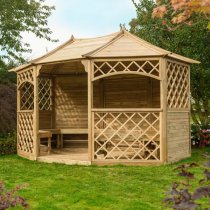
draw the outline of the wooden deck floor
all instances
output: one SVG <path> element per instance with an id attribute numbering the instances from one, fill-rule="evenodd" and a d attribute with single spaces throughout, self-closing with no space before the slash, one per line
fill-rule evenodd
<path id="1" fill-rule="evenodd" d="M 89 160 L 88 159 L 88 149 L 86 148 L 66 148 L 61 150 L 57 149 L 54 149 L 52 150 L 50 155 L 49 155 L 45 152 L 41 152 L 41 153 L 37 160 L 41 162 L 52 163 L 60 163 L 70 165 L 76 165 L 74 164 L 81 165 L 89 165 L 91 164 Z"/>

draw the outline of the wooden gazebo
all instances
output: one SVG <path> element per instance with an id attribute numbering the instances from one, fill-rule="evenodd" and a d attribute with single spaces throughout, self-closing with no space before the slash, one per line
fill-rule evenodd
<path id="1" fill-rule="evenodd" d="M 175 54 L 157 47 L 131 34 L 124 30 L 119 32 L 101 37 L 86 39 L 77 39 L 73 38 L 49 53 L 26 64 L 13 69 L 17 74 L 17 149 L 20 156 L 33 160 L 38 160 L 48 162 L 60 162 L 70 164 L 76 163 L 81 164 L 158 164 L 175 161 L 191 155 L 190 145 L 190 64 L 199 62 L 194 60 Z"/>

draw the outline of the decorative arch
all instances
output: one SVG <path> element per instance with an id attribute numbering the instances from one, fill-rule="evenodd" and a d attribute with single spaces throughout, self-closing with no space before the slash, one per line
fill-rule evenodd
<path id="1" fill-rule="evenodd" d="M 97 77 L 91 80 L 93 81 L 93 82 L 100 79 L 107 77 L 109 77 L 117 75 L 136 75 L 150 77 L 155 79 L 160 80 L 160 77 L 154 76 L 153 75 L 139 72 L 113 72 L 113 73 L 102 75 Z"/>
<path id="2" fill-rule="evenodd" d="M 93 81 L 106 77 L 115 75 L 126 74 L 136 74 L 146 76 L 160 80 L 159 60 L 158 59 L 156 60 L 132 60 L 112 61 L 95 61 L 93 65 L 93 69 L 92 80 Z"/>
<path id="3" fill-rule="evenodd" d="M 33 110 L 34 108 L 34 85 L 30 82 L 28 81 L 23 82 L 21 85 L 20 85 L 18 89 L 19 93 L 19 104 L 20 110 Z"/>

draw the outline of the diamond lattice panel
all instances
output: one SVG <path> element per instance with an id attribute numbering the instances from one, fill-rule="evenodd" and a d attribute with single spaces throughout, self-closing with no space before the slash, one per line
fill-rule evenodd
<path id="1" fill-rule="evenodd" d="M 38 82 L 38 86 L 39 90 L 38 89 L 39 95 L 39 110 L 51 110 L 51 102 L 52 104 L 51 99 L 52 101 L 51 94 L 51 79 L 47 78 L 39 78 Z"/>
<path id="2" fill-rule="evenodd" d="M 17 79 L 17 84 L 18 88 L 23 82 L 29 82 L 33 83 L 33 69 L 29 69 L 29 70 L 19 73 L 18 72 Z"/>
<path id="3" fill-rule="evenodd" d="M 167 62 L 167 82 L 168 90 L 167 97 L 168 107 L 171 108 L 188 108 L 189 104 L 189 67 L 187 66 L 171 62 Z"/>
<path id="4" fill-rule="evenodd" d="M 122 159 L 127 160 L 160 160 L 160 133 L 159 128 L 160 118 L 159 113 L 119 113 L 111 112 L 107 113 L 95 112 L 94 115 L 94 160 L 118 160 Z"/>
<path id="5" fill-rule="evenodd" d="M 18 139 L 17 146 L 18 150 L 22 152 L 32 154 L 34 150 L 33 139 L 33 112 L 26 112 L 22 113 L 18 113 L 18 128 L 17 141 Z"/>
<path id="6" fill-rule="evenodd" d="M 146 61 L 119 61 L 99 62 L 95 62 L 94 65 L 94 73 L 93 75 L 94 79 L 102 77 L 107 75 L 108 76 L 119 72 L 126 73 L 130 72 L 130 73 L 134 72 L 137 73 L 141 73 L 145 74 L 149 76 L 159 77 L 159 61 L 152 60 L 148 60 Z"/>
<path id="7" fill-rule="evenodd" d="M 20 109 L 23 110 L 33 110 L 34 106 L 34 88 L 33 84 L 32 84 L 28 82 L 24 82 L 21 86 L 19 90 L 20 92 Z"/>

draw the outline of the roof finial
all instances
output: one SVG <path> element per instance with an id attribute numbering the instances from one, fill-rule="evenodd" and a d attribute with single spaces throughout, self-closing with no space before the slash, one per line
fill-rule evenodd
<path id="1" fill-rule="evenodd" d="M 75 39 L 73 33 L 71 36 L 71 40 L 74 40 Z"/>
<path id="2" fill-rule="evenodd" d="M 124 24 L 120 24 L 120 31 L 126 31 L 127 30 L 125 24 L 124 22 Z"/>

